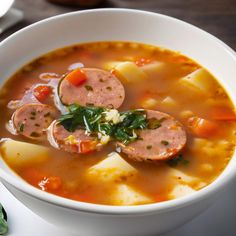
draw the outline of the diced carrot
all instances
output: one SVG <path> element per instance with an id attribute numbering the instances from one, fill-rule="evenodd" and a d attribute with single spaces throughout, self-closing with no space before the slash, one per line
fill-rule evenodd
<path id="1" fill-rule="evenodd" d="M 83 140 L 85 141 L 80 141 L 79 144 L 79 153 L 84 154 L 90 153 L 96 150 L 97 142 L 95 141 L 87 140 Z"/>
<path id="2" fill-rule="evenodd" d="M 197 136 L 202 137 L 207 137 L 214 136 L 218 134 L 219 134 L 220 129 L 219 125 L 215 122 L 201 118 L 194 116 L 196 117 L 190 117 L 187 122 L 188 124 L 189 129 L 190 127 L 191 132 Z"/>
<path id="3" fill-rule="evenodd" d="M 135 63 L 136 65 L 140 67 L 150 63 L 151 61 L 151 59 L 147 58 L 140 58 L 136 60 Z"/>
<path id="4" fill-rule="evenodd" d="M 62 185 L 62 182 L 60 177 L 56 176 L 50 176 L 42 171 L 32 168 L 28 168 L 30 169 L 26 169 L 22 174 L 25 179 L 31 184 L 45 191 L 55 191 L 60 189 Z"/>
<path id="5" fill-rule="evenodd" d="M 235 112 L 228 107 L 216 107 L 212 109 L 211 114 L 212 119 L 220 121 L 236 121 L 236 116 Z"/>
<path id="6" fill-rule="evenodd" d="M 67 75 L 66 75 L 65 79 L 69 81 L 69 82 L 75 86 L 78 86 L 84 83 L 87 79 L 86 75 L 85 74 L 82 69 L 76 69 L 74 70 Z"/>
<path id="7" fill-rule="evenodd" d="M 41 86 L 36 86 L 38 87 L 34 88 L 34 95 L 37 99 L 38 100 L 41 102 L 42 102 L 48 97 L 51 92 L 52 91 L 50 87 L 45 85 L 39 85 Z"/>

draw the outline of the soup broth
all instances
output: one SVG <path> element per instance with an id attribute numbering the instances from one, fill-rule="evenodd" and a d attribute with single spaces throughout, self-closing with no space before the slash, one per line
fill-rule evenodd
<path id="1" fill-rule="evenodd" d="M 1 112 L 0 121 L 1 154 L 6 163 L 23 179 L 30 184 L 44 191 L 74 200 L 99 204 L 116 205 L 132 205 L 145 204 L 170 200 L 194 193 L 208 185 L 217 178 L 226 166 L 233 154 L 235 141 L 235 125 L 236 117 L 233 105 L 225 90 L 212 75 L 194 61 L 176 52 L 144 44 L 125 42 L 99 42 L 95 43 L 82 44 L 59 49 L 41 57 L 26 65 L 11 77 L 1 89 L 0 98 L 0 108 Z M 78 68 L 96 68 L 107 71 L 117 78 L 124 87 L 125 96 L 119 95 L 121 100 L 124 99 L 122 105 L 112 110 L 124 111 L 138 109 L 152 110 L 167 113 L 181 123 L 187 138 L 186 145 L 172 157 L 165 160 L 136 161 L 135 157 L 131 158 L 114 140 L 107 143 L 100 149 L 93 152 L 79 153 L 71 153 L 60 147 L 51 145 L 45 133 L 40 137 L 32 132 L 29 137 L 22 135 L 25 124 L 19 124 L 18 131 L 12 119 L 14 112 L 26 104 L 46 104 L 55 109 L 58 114 L 51 117 L 51 113 L 47 124 L 60 117 L 60 113 L 67 113 L 67 104 L 60 104 L 56 106 L 54 96 L 58 96 L 60 81 Z M 50 90 L 41 90 L 35 92 L 35 87 L 49 84 Z M 109 86 L 105 88 L 112 93 L 118 93 L 120 87 L 116 85 L 115 89 Z M 88 97 L 94 92 L 96 88 L 87 86 Z M 162 139 L 163 148 L 171 144 L 167 141 Z M 33 112 L 26 122 L 30 122 L 35 119 Z M 144 149 L 150 150 L 155 147 L 147 144 Z M 39 127 L 44 121 L 33 124 Z M 43 119 L 47 119 L 46 112 Z M 60 106 L 64 108 L 59 111 Z"/>

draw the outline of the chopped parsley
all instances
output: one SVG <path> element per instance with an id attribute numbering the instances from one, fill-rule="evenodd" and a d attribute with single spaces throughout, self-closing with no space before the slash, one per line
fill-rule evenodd
<path id="1" fill-rule="evenodd" d="M 178 155 L 172 159 L 168 160 L 167 163 L 169 166 L 174 167 L 178 166 L 178 164 L 188 165 L 189 164 L 189 160 L 185 159 L 184 159 L 182 154 L 180 154 Z"/>
<path id="2" fill-rule="evenodd" d="M 145 148 L 149 150 L 152 149 L 152 145 L 148 145 L 149 146 L 145 146 L 147 147 Z"/>
<path id="3" fill-rule="evenodd" d="M 88 85 L 86 85 L 84 86 L 87 91 L 93 91 L 93 90 L 92 86 Z"/>
<path id="4" fill-rule="evenodd" d="M 59 123 L 64 126 L 64 128 L 70 132 L 73 132 L 77 129 L 83 129 L 92 135 L 98 135 L 99 133 L 103 135 L 108 135 L 112 138 L 120 141 L 125 144 L 127 144 L 138 139 L 139 139 L 138 131 L 147 128 L 147 124 L 146 111 L 142 109 L 132 110 L 118 113 L 119 118 L 118 122 L 113 122 L 113 120 L 107 120 L 106 113 L 112 110 L 104 108 L 92 106 L 81 106 L 77 104 L 73 104 L 68 107 L 68 113 L 63 115 L 59 119 Z"/>
<path id="5" fill-rule="evenodd" d="M 20 132 L 23 132 L 24 130 L 25 124 L 21 123 L 19 129 Z"/>
<path id="6" fill-rule="evenodd" d="M 148 119 L 148 128 L 151 129 L 156 129 L 161 127 L 161 123 L 167 118 L 164 117 L 160 119 L 152 118 Z"/>
<path id="7" fill-rule="evenodd" d="M 50 112 L 48 112 L 43 116 L 46 117 L 47 117 L 51 115 Z"/>
<path id="8" fill-rule="evenodd" d="M 32 137 L 40 137 L 40 134 L 36 132 L 33 132 L 29 135 Z"/>
<path id="9" fill-rule="evenodd" d="M 169 145 L 169 142 L 165 140 L 162 140 L 161 143 L 162 144 L 166 146 Z"/>

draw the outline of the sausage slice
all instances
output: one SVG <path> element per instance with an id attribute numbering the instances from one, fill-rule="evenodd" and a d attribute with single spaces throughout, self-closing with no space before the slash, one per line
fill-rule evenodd
<path id="1" fill-rule="evenodd" d="M 124 100 L 125 96 L 125 91 L 123 86 L 119 80 L 115 76 L 109 72 L 100 69 L 90 68 L 83 68 L 83 72 L 86 74 L 87 79 L 82 85 L 76 86 L 70 83 L 67 79 L 63 79 L 60 83 L 58 91 L 61 100 L 63 104 L 68 105 L 75 103 L 85 106 L 89 104 L 96 106 L 110 108 L 116 108 L 120 107 Z"/>
<path id="2" fill-rule="evenodd" d="M 34 103 L 30 103 L 32 104 L 25 104 L 16 110 L 13 115 L 12 120 L 13 118 L 13 123 L 18 133 L 19 133 L 28 138 L 32 138 L 32 139 L 41 137 L 52 121 L 58 116 L 58 112 L 54 107 L 44 104 Z"/>
<path id="3" fill-rule="evenodd" d="M 132 159 L 139 161 L 154 161 L 165 160 L 169 159 L 175 155 L 185 146 L 186 142 L 186 134 L 181 124 L 171 116 L 165 113 L 159 112 L 160 111 L 147 110 L 147 118 L 149 122 L 150 126 L 152 126 L 152 122 L 159 121 L 161 127 L 150 129 L 146 129 L 141 131 L 139 135 L 140 139 L 129 144 L 125 146 L 122 142 L 117 142 L 117 145 L 122 149 L 120 150 Z"/>
<path id="4" fill-rule="evenodd" d="M 97 141 L 95 137 L 92 137 L 85 134 L 85 130 L 79 129 L 75 130 L 77 131 L 71 132 L 67 131 L 63 126 L 56 122 L 55 122 L 52 127 L 52 133 L 51 131 L 54 140 L 57 144 L 59 148 L 65 151 L 72 153 L 79 153 L 84 154 L 92 152 L 100 149 L 101 146 Z"/>

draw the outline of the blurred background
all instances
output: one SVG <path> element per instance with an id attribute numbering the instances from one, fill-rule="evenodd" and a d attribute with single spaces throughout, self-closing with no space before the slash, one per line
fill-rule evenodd
<path id="1" fill-rule="evenodd" d="M 15 0 L 13 7 L 23 12 L 24 16 L 22 21 L 4 31 L 2 34 L 0 31 L 0 41 L 7 37 L 9 35 L 23 27 L 48 17 L 68 12 L 94 8 L 131 8 L 150 11 L 164 14 L 175 17 L 195 25 L 218 37 L 225 42 L 235 50 L 236 50 L 236 0 Z M 7 0 L 0 0 L 1 1 L 9 1 Z"/>

